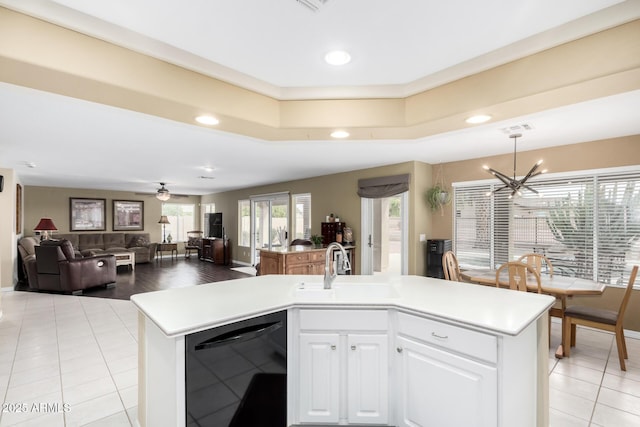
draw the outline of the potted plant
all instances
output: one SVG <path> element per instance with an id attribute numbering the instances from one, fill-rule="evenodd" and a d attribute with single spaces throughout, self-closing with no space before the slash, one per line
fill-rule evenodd
<path id="1" fill-rule="evenodd" d="M 315 248 L 321 248 L 322 246 L 322 240 L 323 240 L 322 236 L 320 236 L 315 234 L 311 236 L 310 239 L 314 244 Z"/>
<path id="2" fill-rule="evenodd" d="M 426 199 L 430 206 L 433 211 L 440 209 L 443 215 L 443 207 L 448 204 L 451 200 L 451 195 L 442 185 L 436 184 L 435 186 L 426 191 Z"/>

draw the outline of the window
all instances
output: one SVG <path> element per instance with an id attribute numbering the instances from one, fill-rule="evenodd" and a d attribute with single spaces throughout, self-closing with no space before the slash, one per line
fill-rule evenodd
<path id="1" fill-rule="evenodd" d="M 172 235 L 172 242 L 183 241 L 187 241 L 187 232 L 194 230 L 195 218 L 195 205 L 191 204 L 163 203 L 162 206 L 162 215 L 166 215 L 170 223 L 166 225 L 166 232 L 167 236 Z"/>
<path id="2" fill-rule="evenodd" d="M 292 237 L 290 241 L 297 239 L 310 239 L 311 231 L 311 194 L 308 193 L 304 194 L 296 194 L 292 195 L 293 209 Z"/>
<path id="3" fill-rule="evenodd" d="M 246 200 L 238 200 L 238 246 L 249 247 L 251 246 L 250 238 L 250 202 L 247 198 Z"/>
<path id="4" fill-rule="evenodd" d="M 454 184 L 454 245 L 460 264 L 468 268 L 492 268 L 530 252 L 544 253 L 551 260 L 556 274 L 594 279 L 612 285 L 626 285 L 632 265 L 640 263 L 640 168 L 610 170 L 538 177 L 531 184 L 542 196 L 526 191 L 518 198 L 510 200 L 507 193 L 499 192 L 491 196 L 485 195 L 501 184 L 498 180 Z"/>

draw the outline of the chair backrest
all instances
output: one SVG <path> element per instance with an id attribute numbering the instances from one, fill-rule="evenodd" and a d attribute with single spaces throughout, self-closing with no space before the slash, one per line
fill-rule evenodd
<path id="1" fill-rule="evenodd" d="M 525 263 L 533 268 L 540 274 L 547 272 L 550 276 L 553 276 L 553 266 L 549 259 L 544 255 L 536 253 L 529 253 L 521 256 L 518 261 Z"/>
<path id="2" fill-rule="evenodd" d="M 461 281 L 461 275 L 459 267 L 458 261 L 455 255 L 452 251 L 447 251 L 443 254 L 442 263 L 444 274 L 446 280 L 455 281 Z"/>
<path id="3" fill-rule="evenodd" d="M 504 264 L 499 267 L 496 272 L 496 287 L 500 287 L 500 276 L 505 269 L 507 270 L 510 289 L 528 292 L 527 284 L 533 280 L 537 286 L 537 292 L 542 293 L 540 275 L 534 268 L 529 265 L 519 261 L 512 261 Z"/>
<path id="4" fill-rule="evenodd" d="M 632 269 L 627 287 L 621 303 L 620 307 L 618 311 L 618 318 L 620 322 L 623 319 L 625 311 L 633 289 L 633 287 L 639 267 L 636 264 Z"/>

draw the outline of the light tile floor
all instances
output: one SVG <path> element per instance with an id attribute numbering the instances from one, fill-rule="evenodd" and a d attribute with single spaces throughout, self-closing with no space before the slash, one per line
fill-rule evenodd
<path id="1" fill-rule="evenodd" d="M 137 313 L 130 301 L 22 292 L 5 292 L 2 296 L 3 317 L 0 321 L 0 395 L 4 410 L 0 415 L 0 427 L 17 426 L 118 427 L 136 426 L 137 396 Z M 552 355 L 559 342 L 560 324 L 554 323 L 552 329 L 552 342 L 549 354 L 550 427 L 593 426 L 640 427 L 640 340 L 627 338 L 629 357 L 626 373 L 620 370 L 613 335 L 579 327 L 577 344 L 570 358 L 559 360 Z"/>

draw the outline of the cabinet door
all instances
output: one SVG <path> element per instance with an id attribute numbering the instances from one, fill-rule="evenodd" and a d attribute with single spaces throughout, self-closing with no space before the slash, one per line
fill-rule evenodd
<path id="1" fill-rule="evenodd" d="M 347 368 L 348 374 L 347 391 L 348 422 L 356 424 L 386 424 L 388 416 L 388 352 L 387 335 L 377 334 L 350 334 L 347 339 L 348 343 L 348 364 Z"/>
<path id="2" fill-rule="evenodd" d="M 401 359 L 399 377 L 398 425 L 405 426 L 497 426 L 497 371 L 495 367 L 488 366 L 443 350 L 400 337 L 397 341 L 397 351 Z"/>
<path id="3" fill-rule="evenodd" d="M 300 333 L 300 340 L 299 411 L 300 422 L 331 423 L 338 423 L 339 416 L 339 334 Z"/>

